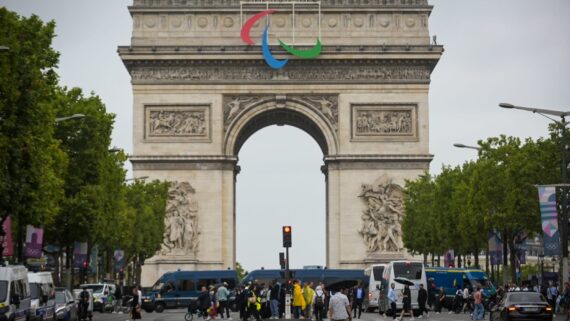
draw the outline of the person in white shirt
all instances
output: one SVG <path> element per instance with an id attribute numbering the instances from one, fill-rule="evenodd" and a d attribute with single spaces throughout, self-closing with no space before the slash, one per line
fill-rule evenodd
<path id="1" fill-rule="evenodd" d="M 394 321 L 397 317 L 396 306 L 397 299 L 397 296 L 395 290 L 395 283 L 392 283 L 390 288 L 388 292 L 388 297 L 387 295 L 390 305 L 390 313 L 392 314 Z"/>
<path id="2" fill-rule="evenodd" d="M 329 303 L 329 316 L 332 321 L 341 321 L 352 320 L 351 311 L 351 306 L 347 297 L 344 293 L 343 293 L 346 289 L 342 288 L 331 297 Z"/>

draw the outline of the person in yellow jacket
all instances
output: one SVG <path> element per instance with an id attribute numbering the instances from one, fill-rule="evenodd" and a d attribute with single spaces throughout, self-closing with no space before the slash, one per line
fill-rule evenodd
<path id="1" fill-rule="evenodd" d="M 294 318 L 298 319 L 302 316 L 302 312 L 306 307 L 306 303 L 304 299 L 303 293 L 299 280 L 295 280 L 294 282 L 293 291 L 293 310 Z"/>
<path id="2" fill-rule="evenodd" d="M 306 309 L 305 307 L 304 312 L 305 318 L 310 319 L 312 318 L 312 310 L 313 298 L 315 293 L 312 287 L 312 282 L 307 282 L 304 287 L 303 290 L 303 295 L 306 305 Z"/>

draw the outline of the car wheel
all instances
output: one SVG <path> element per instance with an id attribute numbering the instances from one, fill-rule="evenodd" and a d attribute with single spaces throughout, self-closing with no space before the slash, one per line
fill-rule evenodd
<path id="1" fill-rule="evenodd" d="M 154 310 L 150 308 L 146 308 L 145 310 L 144 308 L 145 312 L 150 313 L 152 313 Z"/>
<path id="2" fill-rule="evenodd" d="M 155 307 L 155 311 L 158 313 L 162 313 L 164 311 L 165 307 L 166 306 L 162 303 L 156 303 Z"/>

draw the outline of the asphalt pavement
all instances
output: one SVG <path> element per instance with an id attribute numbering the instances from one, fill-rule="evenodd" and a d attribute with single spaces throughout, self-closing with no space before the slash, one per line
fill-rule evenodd
<path id="1" fill-rule="evenodd" d="M 142 321 L 185 321 L 184 318 L 186 311 L 183 309 L 179 309 L 175 310 L 167 310 L 162 313 L 148 313 L 142 312 Z M 429 317 L 420 319 L 416 317 L 415 320 L 446 321 L 456 321 L 471 320 L 470 314 L 448 314 L 446 311 L 440 314 L 430 313 Z M 128 314 L 123 314 L 101 313 L 95 312 L 93 319 L 93 321 L 130 321 Z M 389 321 L 393 319 L 389 317 L 384 318 L 376 313 L 363 313 L 360 320 L 365 321 Z M 239 314 L 233 312 L 231 315 L 233 321 L 238 321 Z M 563 316 L 559 315 L 554 319 L 557 321 L 561 321 L 565 320 Z M 195 316 L 193 321 L 202 321 Z M 227 319 L 215 319 L 219 321 L 227 321 Z M 489 320 L 488 314 L 485 315 L 485 320 Z M 410 320 L 410 317 L 405 317 L 404 320 Z M 331 321 L 327 319 L 326 321 Z M 357 321 L 358 319 L 353 320 Z"/>

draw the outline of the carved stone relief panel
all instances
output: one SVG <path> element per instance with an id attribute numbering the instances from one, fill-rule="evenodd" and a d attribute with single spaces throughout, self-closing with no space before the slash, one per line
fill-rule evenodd
<path id="1" fill-rule="evenodd" d="M 145 105 L 145 140 L 150 141 L 170 142 L 189 141 L 210 141 L 210 105 L 189 105 Z"/>
<path id="2" fill-rule="evenodd" d="M 418 141 L 417 118 L 417 104 L 409 103 L 407 104 L 395 103 L 393 104 L 352 104 L 351 108 L 352 128 L 352 141 Z"/>
<path id="3" fill-rule="evenodd" d="M 384 175 L 371 184 L 362 184 L 360 197 L 366 206 L 362 215 L 362 228 L 358 231 L 362 237 L 367 249 L 367 253 L 390 252 L 401 252 L 403 248 L 401 224 L 404 216 L 404 207 L 403 203 L 404 189 L 400 186 L 393 183 L 391 179 Z"/>
<path id="4" fill-rule="evenodd" d="M 160 252 L 161 255 L 194 255 L 198 252 L 199 243 L 198 212 L 199 210 L 196 198 L 196 192 L 189 182 L 181 182 L 175 181 L 170 183 L 164 221 L 165 225 L 164 237 Z"/>

